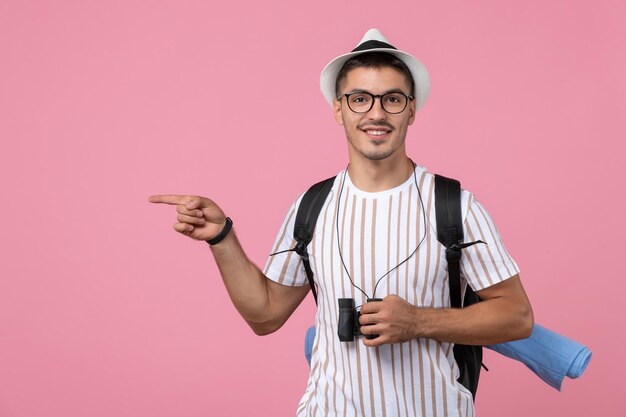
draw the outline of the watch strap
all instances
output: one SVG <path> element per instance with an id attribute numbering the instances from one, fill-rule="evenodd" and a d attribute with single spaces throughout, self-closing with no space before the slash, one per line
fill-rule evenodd
<path id="1" fill-rule="evenodd" d="M 226 222 L 223 228 L 219 234 L 213 238 L 205 241 L 207 242 L 207 243 L 212 246 L 217 244 L 227 237 L 232 228 L 233 224 L 232 220 L 228 217 L 226 217 Z"/>

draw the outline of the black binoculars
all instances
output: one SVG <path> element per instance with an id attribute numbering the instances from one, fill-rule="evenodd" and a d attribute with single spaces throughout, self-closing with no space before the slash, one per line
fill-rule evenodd
<path id="1" fill-rule="evenodd" d="M 339 310 L 338 331 L 339 341 L 346 342 L 354 341 L 354 337 L 363 336 L 359 319 L 360 315 L 360 311 L 357 311 L 355 305 L 355 300 L 352 298 L 340 298 L 338 301 Z M 382 301 L 380 298 L 373 298 L 371 299 L 367 299 L 367 302 Z M 379 336 L 374 334 L 375 335 L 364 335 L 368 339 L 373 339 Z"/>

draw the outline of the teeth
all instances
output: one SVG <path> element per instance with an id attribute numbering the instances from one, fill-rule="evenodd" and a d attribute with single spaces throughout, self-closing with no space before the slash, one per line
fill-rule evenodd
<path id="1" fill-rule="evenodd" d="M 367 133 L 373 135 L 380 136 L 385 134 L 386 133 L 388 132 L 384 131 L 379 131 L 371 130 L 367 130 Z"/>

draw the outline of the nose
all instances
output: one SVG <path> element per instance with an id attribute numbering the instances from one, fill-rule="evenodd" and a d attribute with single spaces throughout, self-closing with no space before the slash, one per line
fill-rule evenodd
<path id="1" fill-rule="evenodd" d="M 368 118 L 372 119 L 373 120 L 382 120 L 386 119 L 387 115 L 386 111 L 383 109 L 382 104 L 382 98 L 380 97 L 375 97 L 374 100 L 372 108 L 371 108 L 367 114 Z"/>

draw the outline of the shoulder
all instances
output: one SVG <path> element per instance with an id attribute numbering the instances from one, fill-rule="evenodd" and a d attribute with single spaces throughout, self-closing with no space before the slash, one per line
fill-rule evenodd
<path id="1" fill-rule="evenodd" d="M 464 187 L 462 179 L 452 177 L 448 175 L 432 173 L 425 168 L 424 167 L 416 166 L 416 174 L 418 179 L 423 185 L 422 189 L 435 201 L 435 177 L 439 176 L 457 181 L 459 182 L 461 191 L 460 196 L 462 220 L 465 221 L 472 205 L 475 203 L 475 199 L 474 195 L 471 191 Z M 420 181 L 420 175 L 422 178 Z"/>
<path id="2" fill-rule="evenodd" d="M 343 171 L 336 175 L 317 182 L 311 185 L 305 190 L 300 193 L 292 204 L 289 211 L 294 216 L 302 210 L 307 210 L 313 206 L 317 201 L 317 204 L 322 204 L 332 199 L 331 197 L 337 192 Z"/>
<path id="3" fill-rule="evenodd" d="M 311 185 L 299 195 L 295 202 L 296 206 L 303 204 L 309 204 L 321 198 L 326 198 L 330 194 L 336 191 L 343 175 L 344 171 L 342 171 L 336 175 L 317 182 Z"/>

